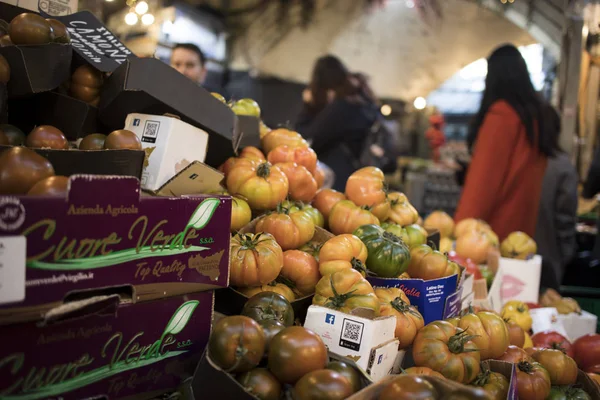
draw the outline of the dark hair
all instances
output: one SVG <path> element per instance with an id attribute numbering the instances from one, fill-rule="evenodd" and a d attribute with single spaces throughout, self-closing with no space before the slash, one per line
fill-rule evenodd
<path id="1" fill-rule="evenodd" d="M 193 52 L 197 54 L 199 58 L 200 62 L 201 65 L 204 66 L 206 62 L 206 58 L 204 54 L 200 48 L 196 45 L 191 43 L 178 43 L 173 47 L 173 51 L 180 48 L 188 50 Z"/>
<path id="2" fill-rule="evenodd" d="M 317 113 L 323 109 L 328 104 L 328 91 L 334 91 L 337 98 L 343 98 L 357 93 L 358 88 L 352 83 L 352 75 L 343 63 L 337 57 L 330 55 L 321 57 L 317 60 L 314 66 L 309 87 L 312 97 L 311 111 Z"/>
<path id="3" fill-rule="evenodd" d="M 549 107 L 535 90 L 531 81 L 525 60 L 517 48 L 512 45 L 503 45 L 492 52 L 487 61 L 488 70 L 485 82 L 485 88 L 481 102 L 480 108 L 473 121 L 467 140 L 469 147 L 472 148 L 475 143 L 479 130 L 490 107 L 498 100 L 504 100 L 515 110 L 526 129 L 527 138 L 532 145 L 537 147 L 540 152 L 548 156 L 553 156 L 556 150 L 556 142 L 553 132 L 555 128 L 551 122 L 547 120 Z"/>

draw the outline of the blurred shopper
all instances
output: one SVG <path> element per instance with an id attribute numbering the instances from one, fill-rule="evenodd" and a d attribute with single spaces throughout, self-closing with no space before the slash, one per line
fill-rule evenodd
<path id="1" fill-rule="evenodd" d="M 368 86 L 364 76 L 351 74 L 344 64 L 336 57 L 329 55 L 319 58 L 314 67 L 310 84 L 303 94 L 304 106 L 296 124 L 296 129 L 307 139 L 311 140 L 313 149 L 317 152 L 319 160 L 331 168 L 335 174 L 334 189 L 344 191 L 347 178 L 360 166 L 360 159 L 366 136 L 377 119 L 379 111 L 376 99 Z"/>
<path id="2" fill-rule="evenodd" d="M 546 170 L 544 175 L 535 238 L 538 248 L 538 252 L 542 257 L 541 291 L 548 288 L 559 290 L 567 266 L 573 258 L 577 249 L 576 238 L 576 226 L 578 195 L 577 191 L 578 177 L 577 173 L 567 154 L 560 149 L 558 143 L 561 127 L 559 115 L 552 107 L 548 107 L 548 120 L 554 128 L 554 155 L 548 158 Z"/>
<path id="3" fill-rule="evenodd" d="M 440 162 L 440 148 L 445 144 L 446 140 L 443 130 L 443 127 L 445 123 L 444 118 L 442 115 L 436 112 L 435 114 L 429 117 L 430 127 L 426 130 L 425 136 L 428 141 L 431 152 L 431 156 L 434 162 Z"/>
<path id="4" fill-rule="evenodd" d="M 548 108 L 532 85 L 525 61 L 517 48 L 511 45 L 505 45 L 496 49 L 489 57 L 485 89 L 479 110 L 475 117 L 468 139 L 472 154 L 472 160 L 468 169 L 462 194 L 455 216 L 457 221 L 469 218 L 478 218 L 487 221 L 502 240 L 514 231 L 522 231 L 534 238 L 536 227 L 543 179 L 548 157 L 555 154 L 551 125 L 543 118 Z"/>
<path id="5" fill-rule="evenodd" d="M 206 65 L 206 57 L 199 47 L 190 43 L 181 43 L 175 45 L 171 54 L 170 65 L 179 72 L 198 84 L 202 85 L 205 81 L 207 72 Z"/>

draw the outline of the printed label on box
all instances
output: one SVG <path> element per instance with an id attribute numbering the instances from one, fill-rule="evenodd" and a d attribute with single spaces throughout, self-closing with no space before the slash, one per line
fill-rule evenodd
<path id="1" fill-rule="evenodd" d="M 443 318 L 445 319 L 453 317 L 459 315 L 462 308 L 462 297 L 463 289 L 461 286 L 456 292 L 447 297 Z"/>
<path id="2" fill-rule="evenodd" d="M 340 340 L 340 347 L 346 348 L 359 352 L 360 348 L 364 326 L 364 323 L 350 319 L 344 318 Z"/>

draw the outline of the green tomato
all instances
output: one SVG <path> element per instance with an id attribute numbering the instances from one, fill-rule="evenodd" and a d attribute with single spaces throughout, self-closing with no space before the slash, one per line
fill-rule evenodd
<path id="1" fill-rule="evenodd" d="M 243 98 L 235 102 L 234 103 L 231 108 L 236 115 L 244 115 L 249 116 L 260 117 L 261 110 L 257 102 L 251 99 L 247 98 Z"/>
<path id="2" fill-rule="evenodd" d="M 591 396 L 586 392 L 583 389 L 575 387 L 568 387 L 566 390 L 566 396 L 567 400 L 592 400 Z"/>
<path id="3" fill-rule="evenodd" d="M 489 267 L 485 266 L 479 266 L 480 271 L 482 276 L 486 281 L 486 282 L 488 289 L 490 288 L 494 279 L 494 274 L 492 270 Z"/>
<path id="4" fill-rule="evenodd" d="M 283 207 L 287 208 L 291 214 L 292 212 L 303 211 L 311 217 L 315 226 L 324 227 L 324 217 L 320 211 L 309 204 L 305 204 L 301 202 L 297 202 L 286 200 L 281 203 Z"/>
<path id="5" fill-rule="evenodd" d="M 565 392 L 558 387 L 554 386 L 551 390 L 550 393 L 546 399 L 547 400 L 567 400 L 567 396 L 566 396 Z"/>
<path id="6" fill-rule="evenodd" d="M 404 227 L 403 229 L 405 230 L 408 237 L 407 243 L 410 249 L 427 243 L 427 236 L 428 236 L 427 232 L 424 228 L 417 224 L 413 224 Z"/>
<path id="7" fill-rule="evenodd" d="M 408 236 L 405 230 L 399 225 L 395 223 L 389 222 L 384 222 L 380 225 L 384 230 L 393 234 L 399 237 L 406 243 L 408 242 Z"/>
<path id="8" fill-rule="evenodd" d="M 408 246 L 397 236 L 392 233 L 386 231 L 378 225 L 368 224 L 370 225 L 364 225 L 355 230 L 354 233 L 365 245 L 368 251 L 368 255 L 366 263 L 367 269 L 379 277 L 386 278 L 394 278 L 405 272 L 408 268 L 410 257 L 410 252 Z"/>

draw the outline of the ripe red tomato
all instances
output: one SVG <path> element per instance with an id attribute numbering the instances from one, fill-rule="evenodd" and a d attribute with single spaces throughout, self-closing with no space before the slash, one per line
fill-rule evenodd
<path id="1" fill-rule="evenodd" d="M 478 265 L 469 258 L 464 258 L 458 255 L 455 251 L 448 252 L 448 259 L 456 263 L 465 268 L 467 274 L 473 275 L 475 280 L 484 279 L 480 269 Z"/>
<path id="2" fill-rule="evenodd" d="M 588 334 L 576 340 L 574 344 L 574 358 L 580 369 L 589 372 L 588 370 L 595 366 L 600 365 L 600 334 Z"/>
<path id="3" fill-rule="evenodd" d="M 561 350 L 570 357 L 574 358 L 574 353 L 572 344 L 565 337 L 560 334 L 556 332 L 550 331 L 546 331 L 544 332 L 539 332 L 532 336 L 532 339 L 534 347 L 553 349 Z"/>

